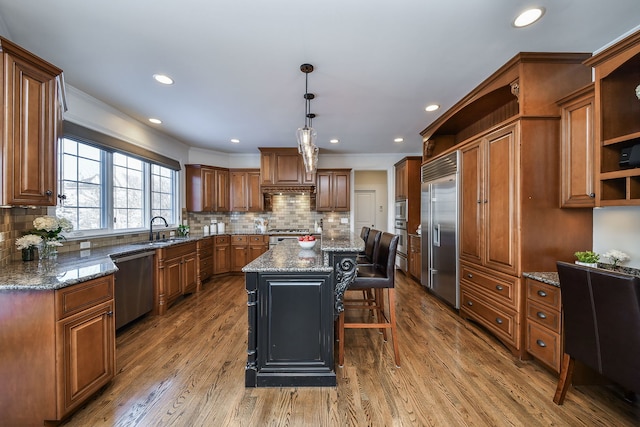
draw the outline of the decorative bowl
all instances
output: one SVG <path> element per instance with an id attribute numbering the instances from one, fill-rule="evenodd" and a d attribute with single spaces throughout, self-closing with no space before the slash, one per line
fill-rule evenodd
<path id="1" fill-rule="evenodd" d="M 306 249 L 310 249 L 314 247 L 317 241 L 318 240 L 310 241 L 304 241 L 298 240 L 298 242 L 301 248 Z"/>

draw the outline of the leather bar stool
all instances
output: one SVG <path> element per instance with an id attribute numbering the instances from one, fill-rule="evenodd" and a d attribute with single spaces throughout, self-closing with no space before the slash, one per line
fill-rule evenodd
<path id="1" fill-rule="evenodd" d="M 376 315 L 373 321 L 350 322 L 345 320 L 345 312 L 340 313 L 337 324 L 339 345 L 338 357 L 339 365 L 344 366 L 344 328 L 351 328 L 361 329 L 366 328 L 383 329 L 383 340 L 387 340 L 386 329 L 390 329 L 393 343 L 394 357 L 396 366 L 400 367 L 399 347 L 397 337 L 395 301 L 395 261 L 399 236 L 390 233 L 382 232 L 376 258 L 374 264 L 362 265 L 358 266 L 357 276 L 347 290 L 361 290 L 365 291 L 373 290 L 373 300 L 351 302 L 353 301 L 345 299 L 345 311 L 356 309 L 373 310 Z M 387 294 L 388 304 L 388 317 L 385 311 L 385 293 Z"/>

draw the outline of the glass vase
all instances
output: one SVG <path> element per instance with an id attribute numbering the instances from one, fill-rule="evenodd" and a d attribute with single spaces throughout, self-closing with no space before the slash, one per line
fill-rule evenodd
<path id="1" fill-rule="evenodd" d="M 33 261 L 35 258 L 35 247 L 28 247 L 30 248 L 26 248 L 22 249 L 22 261 Z"/>
<path id="2" fill-rule="evenodd" d="M 58 254 L 57 246 L 50 244 L 53 242 L 48 240 L 44 240 L 42 244 L 40 245 L 39 250 L 39 259 L 42 260 L 55 259 Z"/>

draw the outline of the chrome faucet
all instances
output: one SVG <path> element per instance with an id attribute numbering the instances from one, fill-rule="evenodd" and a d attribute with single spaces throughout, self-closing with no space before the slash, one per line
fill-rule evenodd
<path id="1" fill-rule="evenodd" d="M 164 221 L 165 225 L 165 227 L 169 227 L 168 223 L 164 217 L 160 216 L 156 216 L 150 219 L 150 227 L 149 240 L 152 241 L 154 240 L 153 233 L 153 223 L 155 219 L 161 219 Z M 156 240 L 159 240 L 159 233 L 158 231 L 156 238 Z"/>

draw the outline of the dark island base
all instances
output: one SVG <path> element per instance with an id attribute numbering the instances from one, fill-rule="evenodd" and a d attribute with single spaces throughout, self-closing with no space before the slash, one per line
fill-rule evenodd
<path id="1" fill-rule="evenodd" d="M 337 383 L 335 372 L 312 374 L 308 372 L 297 374 L 289 373 L 285 374 L 279 373 L 269 373 L 246 371 L 245 386 L 248 387 L 335 387 Z"/>

